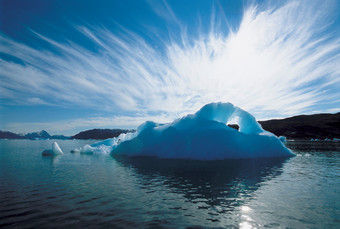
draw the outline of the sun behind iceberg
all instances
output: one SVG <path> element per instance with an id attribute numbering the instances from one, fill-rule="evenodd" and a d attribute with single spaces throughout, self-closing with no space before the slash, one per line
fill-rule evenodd
<path id="1" fill-rule="evenodd" d="M 261 125 L 258 123 L 252 115 L 230 103 L 212 103 L 206 105 L 194 114 L 190 114 L 167 124 L 159 124 L 154 122 L 148 121 L 139 126 L 135 133 L 122 134 L 116 138 L 106 140 L 102 142 L 84 146 L 86 153 L 110 152 L 114 155 L 143 156 L 153 156 L 161 158 L 176 158 L 206 160 L 215 160 L 226 159 L 249 158 L 288 157 L 294 155 L 275 135 L 262 129 Z M 226 125 L 231 121 L 239 125 L 239 131 Z M 82 148 L 78 151 L 82 152 Z"/>

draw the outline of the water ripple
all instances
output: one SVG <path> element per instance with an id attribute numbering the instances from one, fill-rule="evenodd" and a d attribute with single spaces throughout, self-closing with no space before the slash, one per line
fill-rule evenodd
<path id="1" fill-rule="evenodd" d="M 327 149 L 319 154 L 317 150 L 320 145 L 311 148 L 308 143 L 288 143 L 303 156 L 289 159 L 261 160 L 240 160 L 208 162 L 187 160 L 163 160 L 152 158 L 138 158 L 102 156 L 95 157 L 67 154 L 60 156 L 57 163 L 51 164 L 49 160 L 40 158 L 41 145 L 34 141 L 7 141 L 8 150 L 20 146 L 20 151 L 9 150 L 1 152 L 1 159 L 8 163 L 2 163 L 0 169 L 0 228 L 7 228 L 128 228 L 188 228 L 192 227 L 201 228 L 276 227 L 316 227 L 323 226 L 331 228 L 339 224 L 340 209 L 339 188 L 338 183 L 340 163 L 340 154 Z M 83 141 L 65 141 L 70 149 L 78 147 Z M 15 161 L 15 152 L 20 152 L 21 160 Z M 27 151 L 22 144 L 31 144 Z"/>

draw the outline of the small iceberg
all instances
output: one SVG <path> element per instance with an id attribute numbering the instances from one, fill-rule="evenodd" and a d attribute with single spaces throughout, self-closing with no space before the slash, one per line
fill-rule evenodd
<path id="1" fill-rule="evenodd" d="M 203 160 L 238 159 L 253 158 L 288 157 L 295 155 L 282 142 L 283 138 L 280 139 L 273 134 L 264 130 L 252 115 L 230 103 L 212 103 L 206 105 L 194 114 L 190 114 L 174 121 L 170 123 L 161 124 L 150 121 L 144 123 L 138 127 L 135 133 L 122 134 L 116 138 L 108 139 L 102 142 L 84 146 L 80 151 L 89 152 L 95 152 L 110 153 L 114 155 L 141 156 L 151 156 L 161 158 L 175 158 Z M 239 130 L 234 129 L 228 126 L 228 124 L 237 122 Z"/>
<path id="2" fill-rule="evenodd" d="M 43 151 L 42 154 L 44 156 L 54 156 L 58 155 L 63 154 L 63 153 L 59 146 L 57 142 L 53 142 L 52 147 L 52 149 L 48 149 Z"/>
<path id="3" fill-rule="evenodd" d="M 119 138 L 120 136 L 119 137 L 111 139 L 108 139 L 98 143 L 95 143 L 91 145 L 86 144 L 85 146 L 71 150 L 71 153 L 77 153 L 90 155 L 97 154 L 107 154 L 111 153 L 112 149 L 112 146 L 118 144 L 114 142 L 114 140 Z M 120 134 L 123 135 L 125 134 Z"/>

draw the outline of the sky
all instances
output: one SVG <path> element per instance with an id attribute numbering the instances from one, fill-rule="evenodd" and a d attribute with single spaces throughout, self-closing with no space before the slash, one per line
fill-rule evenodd
<path id="1" fill-rule="evenodd" d="M 340 1 L 334 0 L 263 1 L 229 0 L 127 0 L 97 1 L 73 0 L 0 0 L 0 129 L 18 133 L 45 130 L 52 134 L 74 135 L 80 131 L 95 128 L 135 128 L 144 121 L 169 122 L 189 113 L 194 113 L 204 105 L 213 102 L 230 102 L 254 115 L 259 120 L 288 117 L 292 115 L 340 112 Z"/>

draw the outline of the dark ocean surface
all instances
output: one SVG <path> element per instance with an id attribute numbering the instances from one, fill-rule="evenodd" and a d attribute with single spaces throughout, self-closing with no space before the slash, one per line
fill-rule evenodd
<path id="1" fill-rule="evenodd" d="M 0 228 L 184 228 L 188 227 L 209 228 L 286 228 L 340 228 L 340 142 L 287 142 L 286 145 L 298 155 L 287 159 L 226 160 L 220 161 L 170 160 L 142 157 L 113 157 L 109 155 L 87 155 L 71 154 L 70 150 L 95 141 L 70 140 L 56 141 L 65 154 L 54 157 L 42 157 L 42 151 L 51 148 L 53 141 L 9 140 L 0 140 Z"/>

